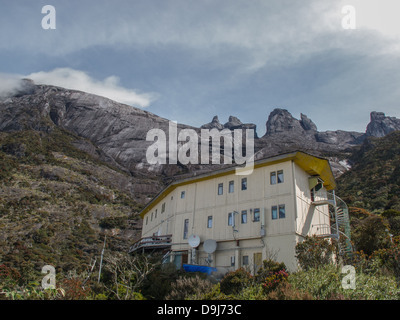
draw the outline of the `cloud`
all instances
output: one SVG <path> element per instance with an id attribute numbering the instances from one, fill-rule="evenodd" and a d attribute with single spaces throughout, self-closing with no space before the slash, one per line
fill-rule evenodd
<path id="1" fill-rule="evenodd" d="M 0 98 L 5 98 L 11 96 L 15 94 L 23 88 L 23 83 L 21 80 L 22 77 L 17 75 L 0 73 Z"/>
<path id="2" fill-rule="evenodd" d="M 156 100 L 156 95 L 153 93 L 139 93 L 134 90 L 123 87 L 119 83 L 119 78 L 115 76 L 110 76 L 101 81 L 95 79 L 91 77 L 86 73 L 82 71 L 69 68 L 58 68 L 48 72 L 41 71 L 26 76 L 26 78 L 32 79 L 36 84 L 42 84 L 53 85 L 71 89 L 78 90 L 106 97 L 121 103 L 144 108 L 148 107 L 152 101 Z"/>

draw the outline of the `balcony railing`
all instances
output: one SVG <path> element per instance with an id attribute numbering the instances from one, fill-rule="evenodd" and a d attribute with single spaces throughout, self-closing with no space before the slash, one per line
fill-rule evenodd
<path id="1" fill-rule="evenodd" d="M 142 249 L 143 251 L 145 250 L 158 249 L 169 248 L 171 245 L 172 239 L 172 235 L 162 235 L 160 236 L 156 235 L 152 235 L 154 236 L 146 237 L 142 238 L 133 244 L 130 248 L 129 253 L 132 253 Z"/>

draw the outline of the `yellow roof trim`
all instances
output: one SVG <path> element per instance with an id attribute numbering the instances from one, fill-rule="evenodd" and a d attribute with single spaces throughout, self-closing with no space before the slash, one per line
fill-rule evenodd
<path id="1" fill-rule="evenodd" d="M 299 151 L 296 152 L 280 155 L 265 159 L 259 160 L 254 163 L 254 169 L 279 163 L 292 160 L 310 175 L 319 175 L 324 182 L 324 187 L 329 190 L 335 189 L 336 185 L 332 171 L 328 160 L 314 156 Z M 140 213 L 141 218 L 144 218 L 145 214 L 151 210 L 165 198 L 169 194 L 178 187 L 186 185 L 216 178 L 228 175 L 235 173 L 236 165 L 228 168 L 184 179 L 173 182 L 164 189 L 145 206 Z"/>

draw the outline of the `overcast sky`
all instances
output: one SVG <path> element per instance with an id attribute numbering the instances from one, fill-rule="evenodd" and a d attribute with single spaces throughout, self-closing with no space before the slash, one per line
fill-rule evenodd
<path id="1" fill-rule="evenodd" d="M 221 123 L 227 122 L 230 114 L 236 116 L 243 122 L 257 124 L 258 135 L 263 136 L 269 113 L 276 107 L 285 108 L 297 118 L 303 113 L 313 120 L 320 131 L 333 130 L 365 131 L 370 111 L 381 111 L 390 116 L 400 117 L 400 1 L 396 0 L 186 0 L 120 0 L 112 1 L 0 0 L 0 87 L 6 88 L 17 77 L 29 77 L 37 83 L 52 84 L 99 94 L 121 102 L 140 107 L 166 118 L 197 127 L 210 121 L 217 114 Z M 49 4 L 56 8 L 56 30 L 42 29 L 42 7 Z M 344 5 L 352 5 L 356 10 L 356 29 L 350 30 L 342 28 L 342 20 L 347 15 L 341 12 Z"/>

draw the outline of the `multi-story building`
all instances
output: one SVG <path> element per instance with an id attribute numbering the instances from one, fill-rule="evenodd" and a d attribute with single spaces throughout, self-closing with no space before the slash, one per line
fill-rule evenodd
<path id="1" fill-rule="evenodd" d="M 255 272 L 264 259 L 270 258 L 285 263 L 289 270 L 296 270 L 295 245 L 307 235 L 333 236 L 328 205 L 335 203 L 327 198 L 328 191 L 335 189 L 335 181 L 329 162 L 324 159 L 301 152 L 293 152 L 254 162 L 254 171 L 249 175 L 237 175 L 232 167 L 176 181 L 172 183 L 156 196 L 140 213 L 143 220 L 142 239 L 132 246 L 131 251 L 165 248 L 170 252 L 170 260 L 179 267 L 184 263 L 199 265 L 207 265 L 225 270 L 233 270 L 246 265 Z M 216 245 L 216 250 L 210 254 L 205 251 L 204 242 L 211 239 Z M 190 237 L 201 241 L 195 249 L 189 243 Z"/>

